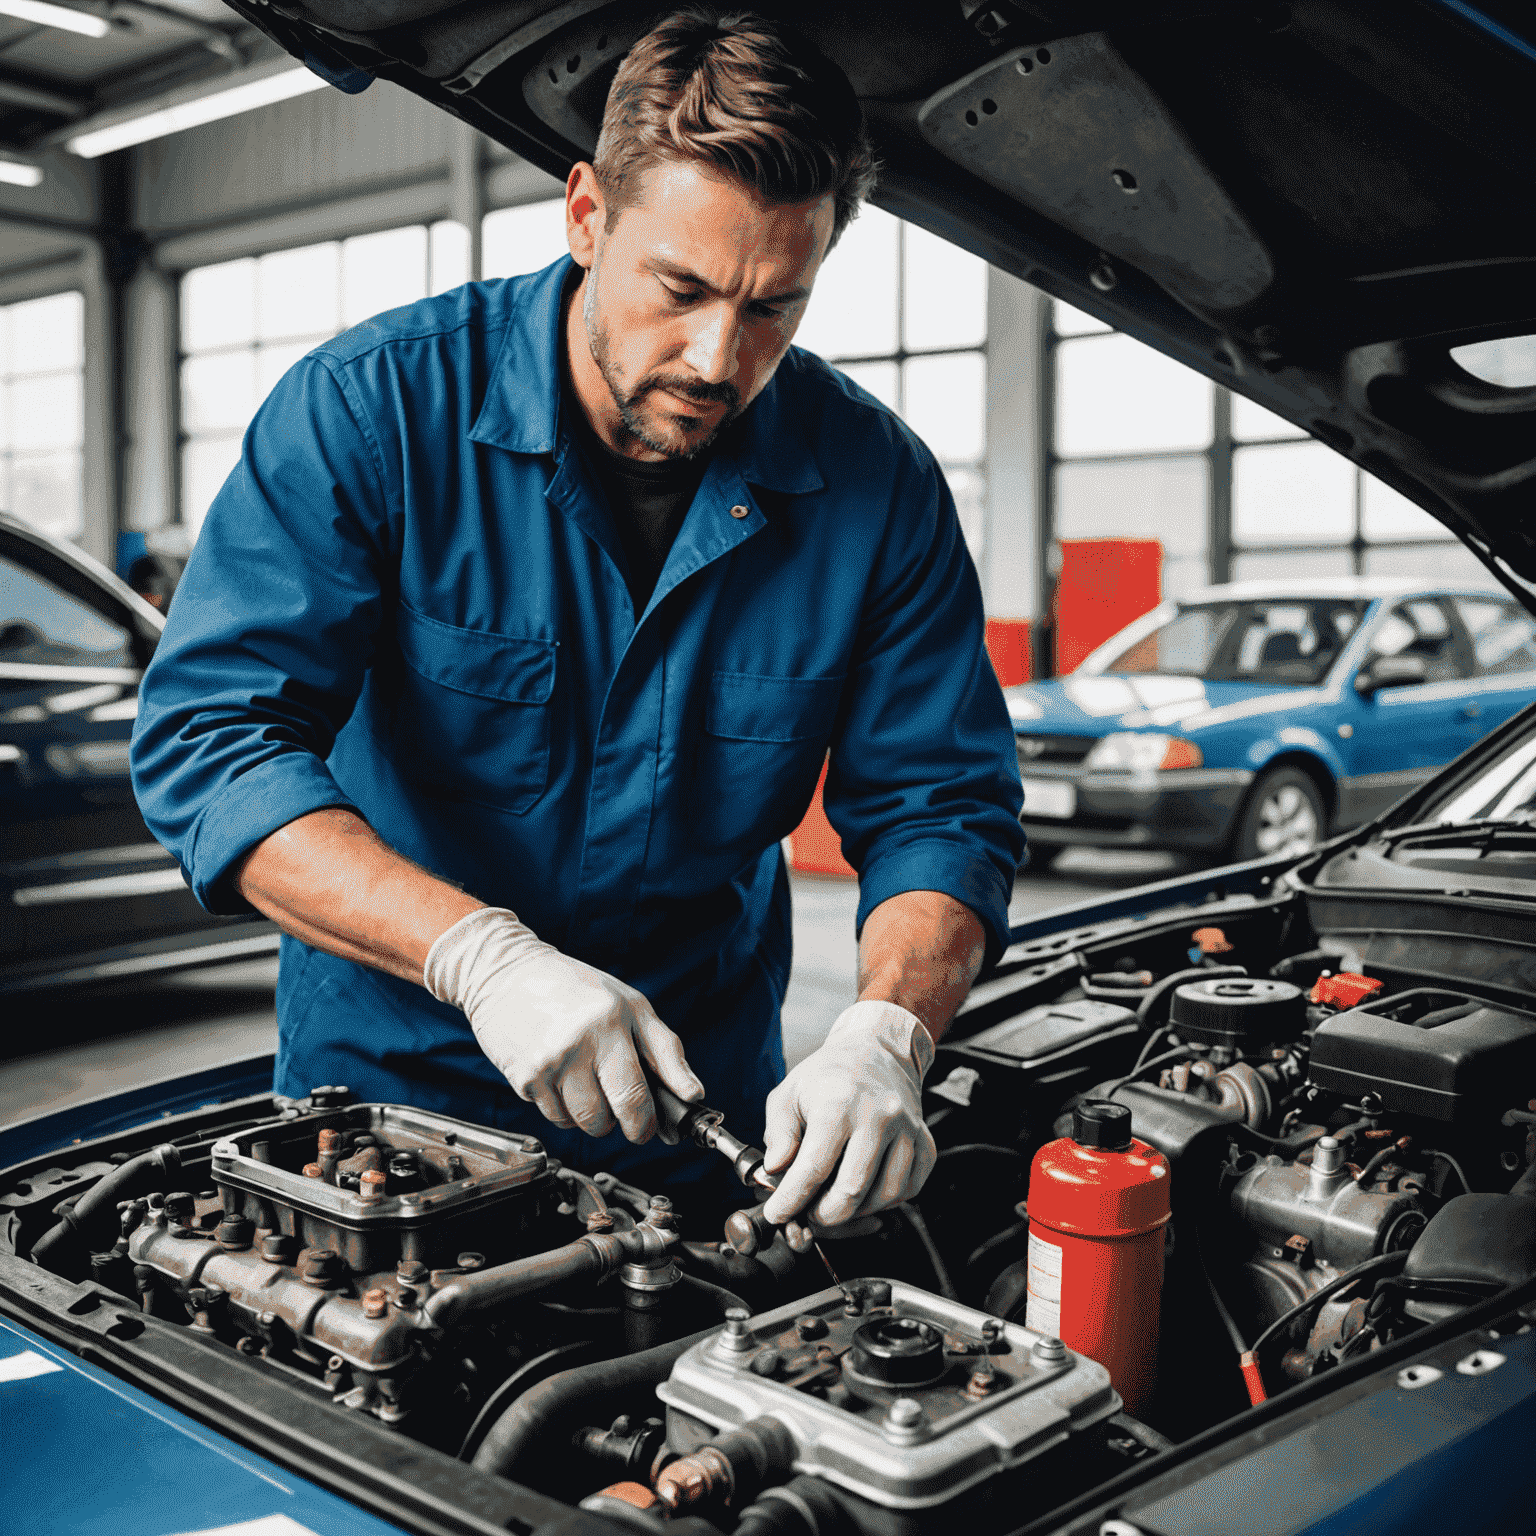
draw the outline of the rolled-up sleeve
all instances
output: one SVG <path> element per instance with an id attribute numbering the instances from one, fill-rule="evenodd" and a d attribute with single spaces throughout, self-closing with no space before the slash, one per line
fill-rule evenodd
<path id="1" fill-rule="evenodd" d="M 825 792 L 826 811 L 860 877 L 859 929 L 876 905 L 908 890 L 939 890 L 971 908 L 987 931 L 987 964 L 992 964 L 1008 945 L 1008 904 L 1025 837 L 1018 819 L 1023 802 L 1013 734 L 1002 693 L 985 650 L 983 600 L 949 490 L 928 452 L 913 447 L 895 486 L 894 507 L 865 607 L 843 720 L 833 747 Z"/>
<path id="2" fill-rule="evenodd" d="M 337 733 L 350 717 L 373 657 L 391 548 L 391 506 L 398 501 L 364 410 L 345 376 L 314 355 L 295 366 L 275 387 L 246 434 L 239 463 L 213 502 L 172 605 L 165 632 L 143 680 L 132 748 L 132 777 L 141 812 L 155 837 L 178 858 L 196 897 L 210 912 L 226 914 L 250 911 L 228 878 L 241 856 L 274 830 L 316 809 L 351 804 L 325 765 Z"/>

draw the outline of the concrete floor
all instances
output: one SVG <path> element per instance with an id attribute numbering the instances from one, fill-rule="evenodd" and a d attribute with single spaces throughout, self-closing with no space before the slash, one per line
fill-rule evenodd
<path id="1" fill-rule="evenodd" d="M 273 1000 L 277 966 L 275 960 L 243 963 L 86 991 L 40 995 L 7 1003 L 11 1024 L 0 1045 L 0 1126 L 81 1102 L 275 1048 L 276 1028 Z M 791 1065 L 815 1049 L 836 1017 L 855 997 L 856 946 L 852 929 L 858 893 L 852 882 L 798 875 L 794 877 L 794 968 L 783 1011 L 786 1056 Z M 1071 850 L 1059 858 L 1054 869 L 1019 881 L 1011 907 L 1013 921 L 1169 874 L 1172 862 L 1161 856 Z"/>

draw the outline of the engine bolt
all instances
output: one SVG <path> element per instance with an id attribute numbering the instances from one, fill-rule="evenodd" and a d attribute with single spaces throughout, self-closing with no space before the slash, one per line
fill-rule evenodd
<path id="1" fill-rule="evenodd" d="M 614 1226 L 613 1216 L 607 1211 L 593 1211 L 586 1219 L 586 1228 L 589 1233 L 602 1233 L 612 1231 Z"/>
<path id="2" fill-rule="evenodd" d="M 989 1395 L 997 1386 L 997 1377 L 989 1365 L 973 1372 L 967 1385 L 966 1392 L 968 1396 L 979 1397 Z"/>
<path id="3" fill-rule="evenodd" d="M 886 1307 L 891 1304 L 892 1296 L 892 1289 L 890 1283 L 885 1281 L 874 1281 L 867 1284 L 866 1294 L 870 1307 Z"/>
<path id="4" fill-rule="evenodd" d="M 485 1256 L 479 1252 L 467 1251 L 457 1255 L 456 1262 L 456 1267 L 461 1270 L 467 1272 L 477 1271 L 485 1266 Z"/>
<path id="5" fill-rule="evenodd" d="M 323 1180 L 324 1172 L 319 1162 L 309 1162 L 302 1168 L 302 1175 L 306 1178 L 317 1180 Z"/>
<path id="6" fill-rule="evenodd" d="M 330 1286 L 339 1279 L 342 1266 L 340 1255 L 332 1249 L 314 1249 L 309 1251 L 304 1260 L 300 1278 L 306 1283 L 320 1287 Z"/>
<path id="7" fill-rule="evenodd" d="M 242 1335 L 235 1343 L 235 1348 L 240 1354 L 248 1356 L 257 1354 L 261 1346 L 257 1340 L 249 1336 Z"/>
<path id="8" fill-rule="evenodd" d="M 184 1225 L 188 1223 L 193 1214 L 194 1198 L 189 1191 L 180 1191 L 166 1194 L 163 1209 L 170 1220 Z"/>
<path id="9" fill-rule="evenodd" d="M 821 1337 L 827 1332 L 827 1326 L 821 1318 L 807 1314 L 796 1318 L 794 1326 L 799 1337 L 804 1340 L 808 1340 Z"/>
<path id="10" fill-rule="evenodd" d="M 402 1258 L 397 1265 L 397 1279 L 404 1284 L 409 1285 L 419 1284 L 427 1279 L 428 1273 L 427 1265 L 419 1260 Z"/>
<path id="11" fill-rule="evenodd" d="M 332 1129 L 323 1129 L 318 1132 L 317 1143 L 317 1152 L 323 1153 L 341 1150 L 341 1137 L 339 1131 Z"/>
<path id="12" fill-rule="evenodd" d="M 254 1224 L 242 1214 L 224 1216 L 215 1229 L 215 1239 L 222 1248 L 231 1251 L 242 1251 L 251 1248 L 254 1235 Z"/>
<path id="13" fill-rule="evenodd" d="M 284 1264 L 288 1261 L 289 1249 L 289 1239 L 282 1234 L 272 1233 L 261 1238 L 261 1258 L 268 1263 L 278 1265 Z"/>
<path id="14" fill-rule="evenodd" d="M 417 1293 L 415 1287 L 408 1285 L 399 1285 L 396 1294 L 396 1304 L 401 1311 L 411 1311 L 415 1309 L 417 1301 Z"/>
<path id="15" fill-rule="evenodd" d="M 387 1315 L 389 1298 L 385 1289 L 374 1287 L 365 1292 L 362 1298 L 362 1306 L 365 1317 L 372 1319 L 378 1319 Z"/>
<path id="16" fill-rule="evenodd" d="M 887 1424 L 892 1428 L 911 1431 L 924 1421 L 926 1416 L 923 1406 L 918 1400 L 908 1397 L 894 1399 L 890 1405 L 887 1415 Z"/>
<path id="17" fill-rule="evenodd" d="M 1059 1364 L 1068 1359 L 1068 1353 L 1061 1339 L 1053 1337 L 1040 1337 L 1032 1347 L 1031 1353 L 1036 1362 L 1043 1366 Z"/>
<path id="18" fill-rule="evenodd" d="M 386 1176 L 381 1170 L 371 1169 L 361 1173 L 359 1184 L 359 1194 L 361 1199 L 368 1202 L 377 1201 L 383 1197 L 386 1183 Z"/>

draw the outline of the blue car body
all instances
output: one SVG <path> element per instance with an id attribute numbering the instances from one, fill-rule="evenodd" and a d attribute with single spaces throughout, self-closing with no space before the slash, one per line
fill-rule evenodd
<path id="1" fill-rule="evenodd" d="M 1026 791 L 1022 820 L 1036 852 L 1072 845 L 1167 849 L 1199 854 L 1244 853 L 1233 841 L 1256 782 L 1274 769 L 1294 765 L 1318 787 L 1327 821 L 1320 834 L 1360 825 L 1421 784 L 1536 696 L 1536 671 L 1518 661 L 1512 671 L 1482 668 L 1454 599 L 1519 609 L 1492 593 L 1385 579 L 1357 578 L 1288 585 L 1257 581 L 1209 588 L 1148 613 L 1095 651 L 1071 674 L 1006 690 Z M 1113 660 L 1180 610 L 1217 603 L 1288 600 L 1356 601 L 1364 610 L 1360 621 L 1320 680 L 1311 685 L 1108 671 Z M 1354 685 L 1389 616 L 1408 603 L 1438 604 L 1448 616 L 1447 671 L 1460 674 L 1363 694 Z M 1110 733 L 1169 734 L 1198 748 L 1199 766 L 1162 769 L 1096 768 L 1090 753 Z"/>

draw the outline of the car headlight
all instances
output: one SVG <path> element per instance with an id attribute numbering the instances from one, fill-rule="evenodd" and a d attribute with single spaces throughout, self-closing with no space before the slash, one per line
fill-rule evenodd
<path id="1" fill-rule="evenodd" d="M 1183 738 L 1159 733 L 1119 732 L 1106 735 L 1090 751 L 1084 761 L 1085 768 L 1142 771 L 1167 770 L 1200 767 L 1203 762 L 1202 753 L 1196 744 Z"/>

